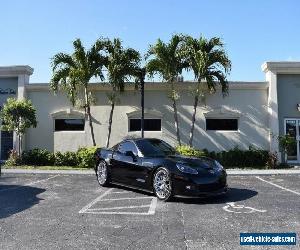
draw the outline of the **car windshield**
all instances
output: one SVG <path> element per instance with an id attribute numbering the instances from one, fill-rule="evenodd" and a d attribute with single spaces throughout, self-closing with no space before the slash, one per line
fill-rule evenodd
<path id="1" fill-rule="evenodd" d="M 150 157 L 165 156 L 172 155 L 176 154 L 176 150 L 171 146 L 165 142 L 157 139 L 147 139 L 143 140 L 137 140 L 136 143 L 137 146 L 141 152 L 145 157 Z"/>

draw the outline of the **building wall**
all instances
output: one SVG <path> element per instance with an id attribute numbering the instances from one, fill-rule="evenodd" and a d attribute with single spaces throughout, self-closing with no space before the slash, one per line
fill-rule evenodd
<path id="1" fill-rule="evenodd" d="M 267 89 L 231 89 L 228 97 L 223 98 L 221 94 L 217 93 L 206 98 L 206 106 L 203 104 L 199 105 L 196 119 L 194 139 L 194 146 L 198 148 L 206 148 L 209 150 L 227 150 L 236 146 L 247 150 L 250 145 L 261 148 L 268 149 L 268 132 L 267 95 Z M 27 95 L 37 109 L 37 118 L 39 123 L 37 128 L 29 129 L 26 136 L 26 149 L 38 147 L 56 151 L 75 150 L 81 146 L 91 145 L 90 132 L 88 123 L 85 124 L 85 132 L 54 132 L 52 113 L 70 108 L 70 104 L 65 96 L 61 94 L 55 96 L 51 92 L 44 90 L 37 91 L 27 90 Z M 176 145 L 176 137 L 173 114 L 170 101 L 167 96 L 168 92 L 166 89 L 145 90 L 145 100 L 146 116 L 153 118 L 161 117 L 162 121 L 162 132 L 145 132 L 145 137 L 155 137 L 163 139 L 173 145 Z M 128 132 L 128 116 L 132 112 L 139 110 L 140 106 L 140 96 L 138 92 L 131 90 L 123 93 L 120 97 L 120 103 L 115 107 L 113 119 L 111 141 L 110 146 L 112 146 L 124 138 L 140 136 L 140 132 Z M 96 98 L 96 105 L 92 107 L 92 111 L 96 142 L 100 146 L 104 146 L 106 142 L 108 124 L 108 120 L 110 109 L 105 90 L 93 92 Z M 215 111 L 217 110 L 225 110 L 225 117 L 227 111 L 237 111 L 239 114 L 239 131 L 205 131 L 205 117 L 202 113 Z M 182 141 L 187 144 L 189 136 L 192 111 L 193 99 L 190 95 L 188 90 L 181 90 L 178 104 L 179 122 Z"/>
<path id="2" fill-rule="evenodd" d="M 52 151 L 57 151 L 76 150 L 80 146 L 86 146 L 86 139 L 87 135 L 81 131 L 69 132 L 70 131 L 62 132 L 54 132 L 54 120 L 52 116 L 52 113 L 70 108 L 70 104 L 67 98 L 62 94 L 55 95 L 51 92 L 42 90 L 40 91 L 27 91 L 27 97 L 31 100 L 37 111 L 36 113 L 37 117 L 38 124 L 36 128 L 31 128 L 27 130 L 26 137 L 26 149 L 40 148 L 45 149 Z M 72 118 L 69 116 L 64 116 L 58 118 Z"/>
<path id="3" fill-rule="evenodd" d="M 282 135 L 284 134 L 284 119 L 287 118 L 300 118 L 300 113 L 297 108 L 297 104 L 300 103 L 300 74 L 278 74 L 277 77 L 278 100 L 278 110 L 279 134 Z"/>
<path id="4" fill-rule="evenodd" d="M 0 106 L 2 107 L 5 102 L 6 102 L 7 98 L 12 97 L 16 97 L 17 92 L 18 88 L 18 78 L 16 77 L 5 77 L 1 78 L 0 76 L 0 87 L 1 91 L 5 91 L 10 89 L 15 91 L 16 94 L 1 94 L 0 92 Z"/>

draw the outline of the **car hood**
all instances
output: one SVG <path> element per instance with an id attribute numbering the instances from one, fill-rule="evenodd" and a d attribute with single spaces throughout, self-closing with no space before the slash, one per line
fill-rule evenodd
<path id="1" fill-rule="evenodd" d="M 203 169 L 209 170 L 214 168 L 216 167 L 215 162 L 214 160 L 206 157 L 201 157 L 199 158 L 186 156 L 180 155 L 171 155 L 173 156 L 168 156 L 167 159 L 175 163 L 179 163 L 187 165 L 198 170 Z"/>

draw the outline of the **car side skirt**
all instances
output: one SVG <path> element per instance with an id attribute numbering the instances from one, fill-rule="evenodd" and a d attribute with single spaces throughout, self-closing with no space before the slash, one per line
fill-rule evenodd
<path id="1" fill-rule="evenodd" d="M 113 181 L 110 182 L 110 183 L 115 185 L 124 187 L 136 190 L 142 191 L 144 192 L 153 194 L 154 192 L 152 190 L 139 188 L 135 186 L 132 186 L 117 182 Z"/>

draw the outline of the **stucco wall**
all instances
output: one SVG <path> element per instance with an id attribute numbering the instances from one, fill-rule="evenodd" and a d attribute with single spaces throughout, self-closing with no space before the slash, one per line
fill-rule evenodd
<path id="1" fill-rule="evenodd" d="M 268 148 L 268 134 L 267 93 L 267 89 L 231 89 L 229 96 L 223 99 L 220 93 L 206 97 L 206 107 L 200 104 L 196 119 L 194 142 L 194 146 L 198 148 L 206 148 L 210 150 L 226 150 L 236 146 L 246 149 L 251 145 L 262 148 Z M 28 130 L 26 141 L 26 149 L 37 147 L 45 148 L 49 150 L 74 150 L 83 145 L 91 145 L 91 142 L 88 123 L 85 127 L 86 133 L 78 132 L 56 132 L 53 135 L 53 119 L 50 114 L 56 111 L 70 107 L 68 100 L 62 95 L 54 96 L 51 92 L 43 91 L 28 91 L 28 97 L 37 108 L 37 114 L 39 123 L 37 128 Z M 147 90 L 145 94 L 145 108 L 149 110 L 157 111 L 162 114 L 162 132 L 145 132 L 145 137 L 154 137 L 161 138 L 173 145 L 176 145 L 176 140 L 173 115 L 170 101 L 167 97 L 167 90 Z M 120 103 L 116 106 L 113 119 L 111 142 L 111 146 L 128 136 L 139 136 L 141 133 L 136 133 L 128 132 L 128 119 L 127 114 L 139 109 L 140 105 L 140 96 L 138 92 L 132 91 L 127 91 L 120 96 Z M 217 131 L 205 131 L 205 119 L 203 112 L 218 110 L 219 108 L 230 110 L 236 110 L 240 112 L 239 123 L 239 131 L 229 131 L 225 132 Z M 107 100 L 106 91 L 98 91 L 94 93 L 97 101 L 92 108 L 96 141 L 99 146 L 104 146 L 106 141 L 108 122 L 110 107 Z M 188 142 L 193 101 L 187 90 L 183 90 L 179 92 L 181 97 L 178 103 L 179 121 L 182 140 L 185 144 Z"/>
<path id="2" fill-rule="evenodd" d="M 18 78 L 16 77 L 9 77 L 1 78 L 0 76 L 0 87 L 2 90 L 11 89 L 15 91 L 17 94 L 18 86 Z M 6 102 L 7 98 L 12 97 L 16 97 L 16 94 L 0 94 L 0 106 L 4 106 L 2 105 Z"/>
<path id="3" fill-rule="evenodd" d="M 28 100 L 29 98 L 35 107 L 36 107 L 38 124 L 36 128 L 31 128 L 27 130 L 26 137 L 26 149 L 39 148 L 46 149 L 52 151 L 58 151 L 75 150 L 81 146 L 86 146 L 86 139 L 87 135 L 85 133 L 76 131 L 72 132 L 68 131 L 64 132 L 62 131 L 58 132 L 54 132 L 54 122 L 53 118 L 51 114 L 58 111 L 70 108 L 70 104 L 68 100 L 65 96 L 61 94 L 55 95 L 51 92 L 47 91 L 27 91 Z M 62 118 L 69 118 L 69 116 L 59 117 Z M 85 124 L 85 130 L 87 127 Z"/>
<path id="4" fill-rule="evenodd" d="M 300 75 L 298 74 L 278 74 L 277 77 L 278 100 L 278 113 L 279 131 L 280 135 L 284 135 L 284 119 L 287 118 L 300 118 L 300 113 L 297 108 L 297 104 L 300 103 Z"/>

